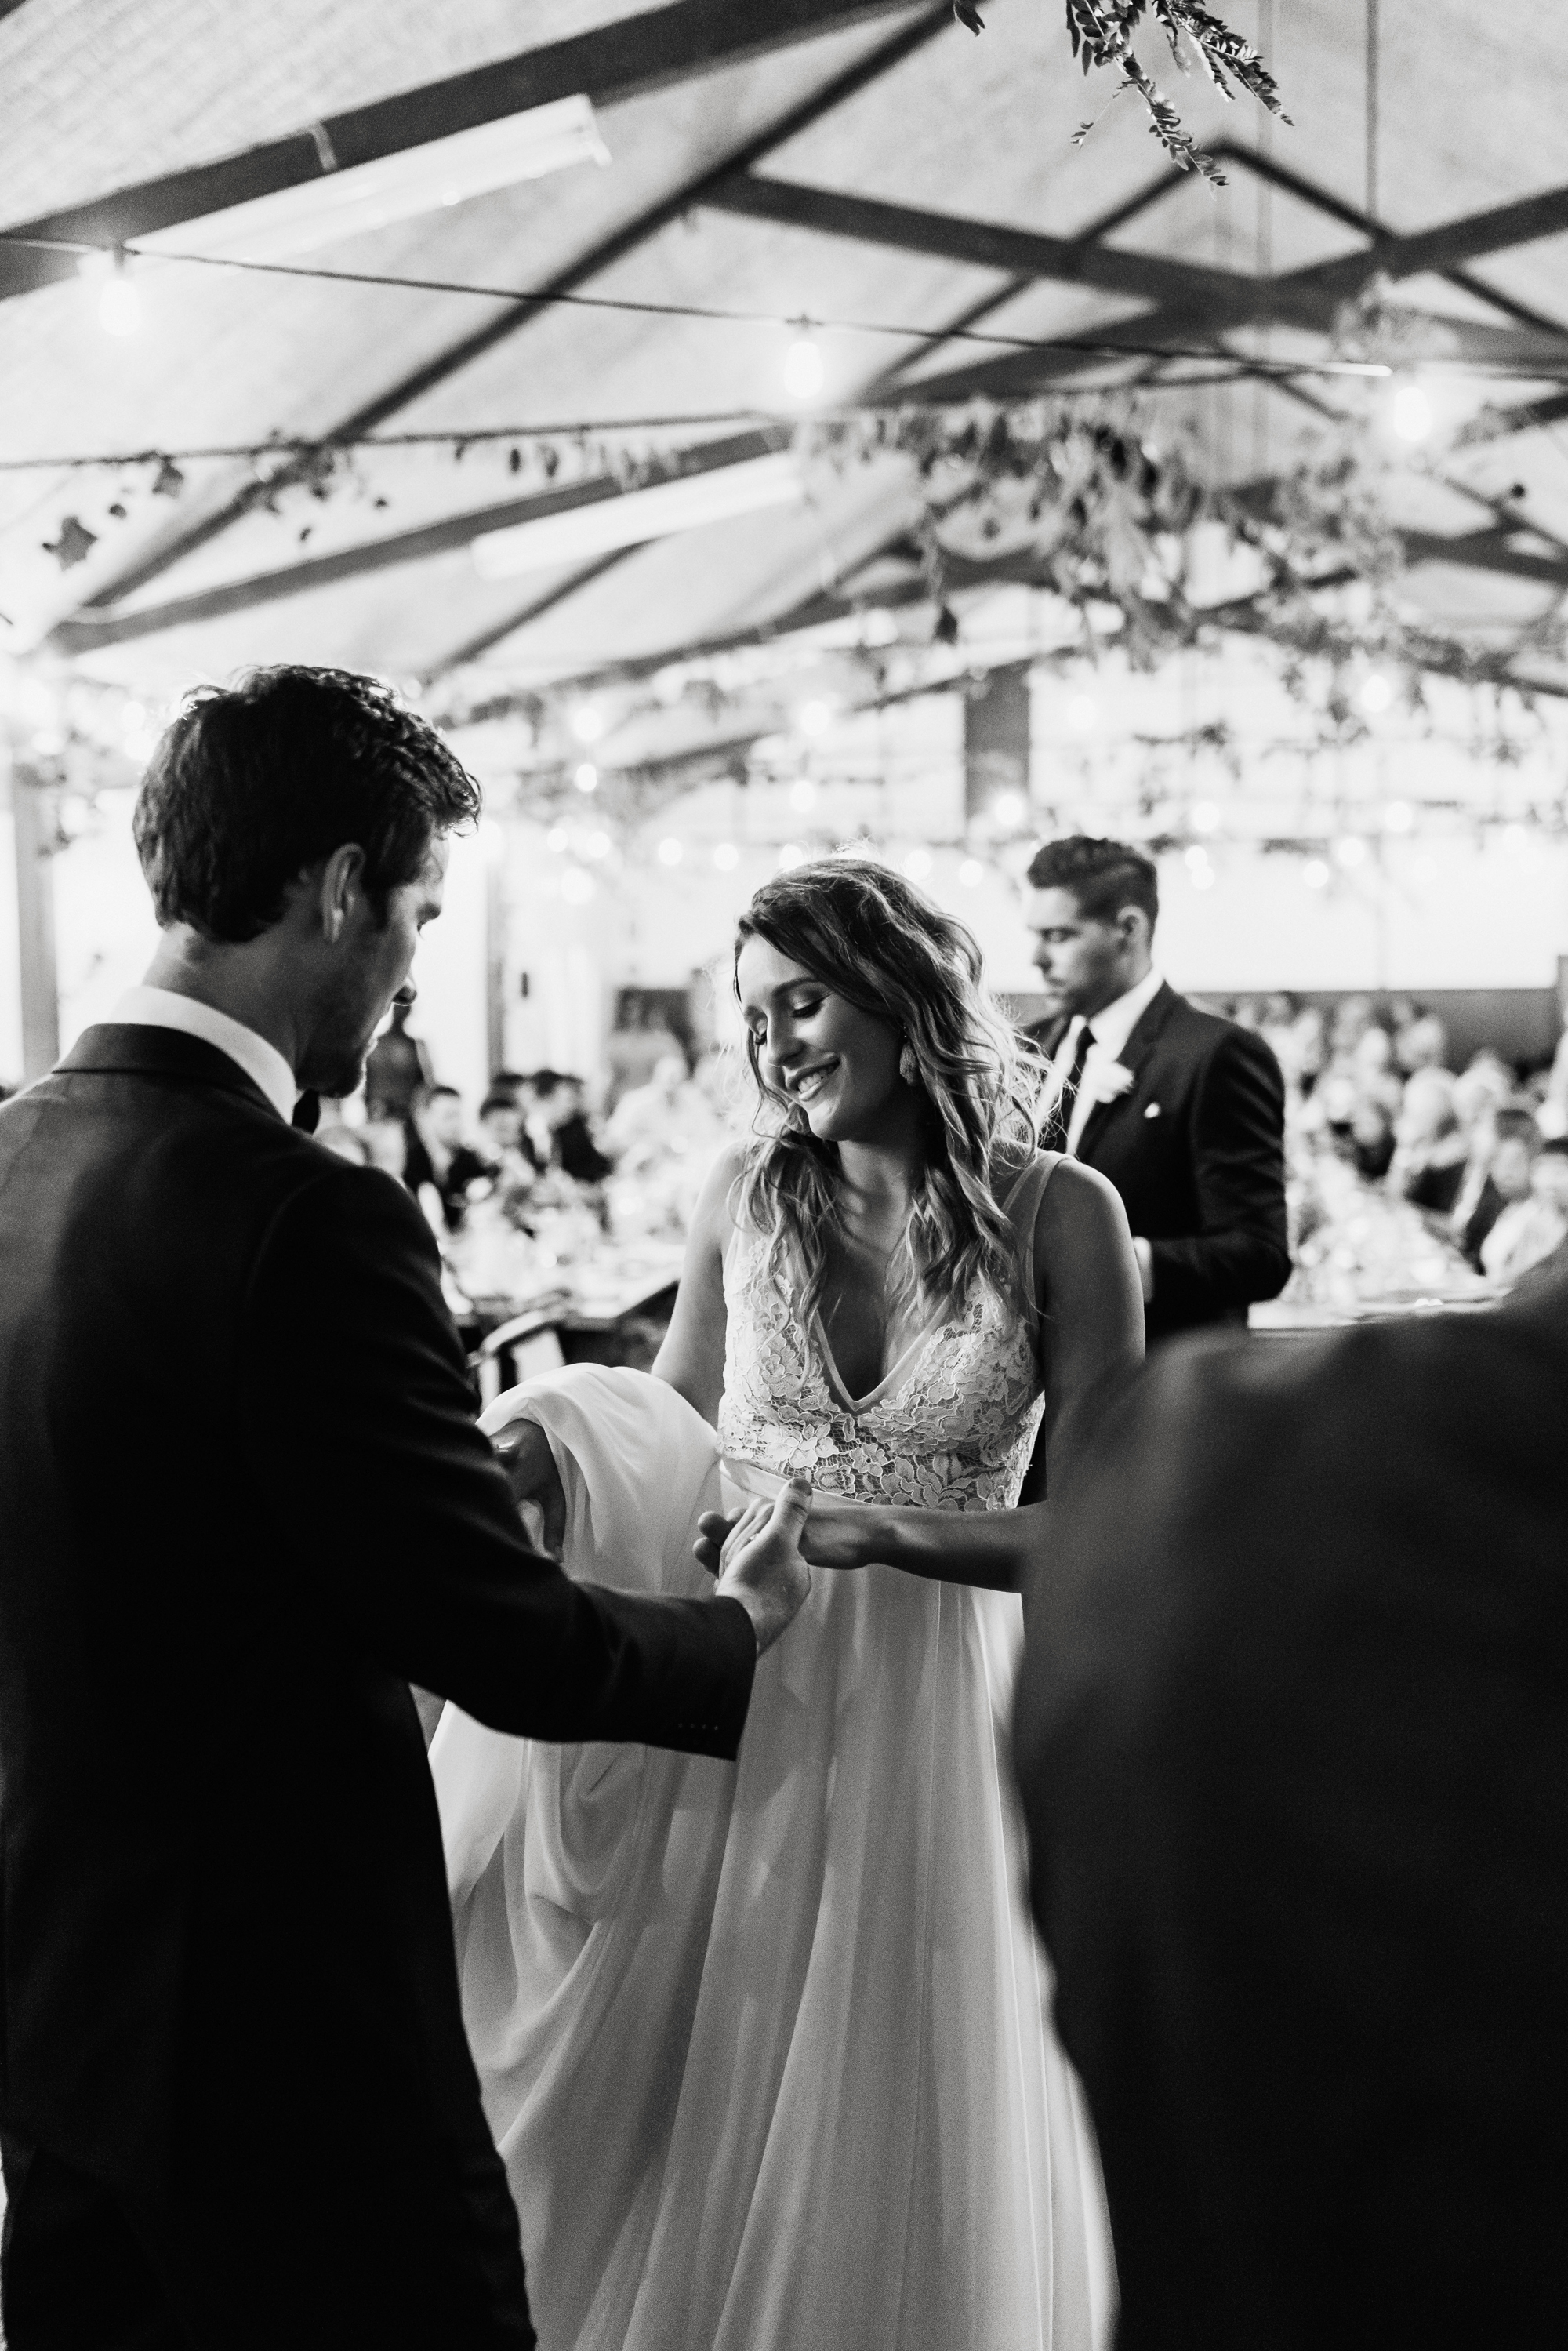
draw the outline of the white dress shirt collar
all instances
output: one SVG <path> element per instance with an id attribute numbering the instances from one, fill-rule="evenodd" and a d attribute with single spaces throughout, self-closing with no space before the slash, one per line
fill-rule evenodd
<path id="1" fill-rule="evenodd" d="M 1125 1050 L 1134 1027 L 1164 984 L 1163 975 L 1153 966 L 1145 977 L 1132 988 L 1096 1013 L 1090 1023 L 1094 1036 L 1090 1054 L 1103 1061 L 1119 1061 Z"/>
<path id="2" fill-rule="evenodd" d="M 219 1049 L 252 1080 L 287 1123 L 291 1121 L 298 1091 L 293 1071 L 284 1056 L 258 1033 L 214 1008 L 185 995 L 142 985 L 125 991 L 108 1018 L 111 1024 L 163 1028 L 195 1037 Z"/>

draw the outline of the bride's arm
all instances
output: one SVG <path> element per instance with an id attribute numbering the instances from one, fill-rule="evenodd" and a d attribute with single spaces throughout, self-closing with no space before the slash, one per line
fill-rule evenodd
<path id="1" fill-rule="evenodd" d="M 671 1322 L 653 1367 L 653 1374 L 675 1388 L 710 1425 L 716 1421 L 724 1384 L 727 1319 L 723 1282 L 724 1251 L 731 1228 L 729 1196 L 744 1155 L 739 1146 L 728 1146 L 721 1154 L 705 1183 L 695 1211 Z"/>
<path id="2" fill-rule="evenodd" d="M 1142 1289 L 1123 1203 L 1112 1186 L 1095 1172 L 1067 1159 L 1046 1184 L 1036 1225 L 1034 1251 L 1046 1405 L 1030 1478 L 1048 1460 L 1051 1482 L 1059 1486 L 1079 1448 L 1141 1361 L 1145 1343 Z M 813 1503 L 802 1548 L 815 1565 L 851 1568 L 879 1561 L 936 1580 L 1008 1590 L 1019 1589 L 1026 1570 L 1038 1560 L 1047 1503 L 1028 1499 L 1018 1510 L 959 1512 L 840 1502 L 820 1493 Z"/>

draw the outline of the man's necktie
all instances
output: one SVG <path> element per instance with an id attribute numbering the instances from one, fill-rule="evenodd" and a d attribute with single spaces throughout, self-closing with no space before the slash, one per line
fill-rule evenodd
<path id="1" fill-rule="evenodd" d="M 292 1116 L 291 1123 L 294 1128 L 307 1134 L 314 1134 L 318 1128 L 320 1106 L 319 1094 L 312 1091 L 305 1091 L 298 1095 Z"/>
<path id="2" fill-rule="evenodd" d="M 1068 1149 L 1071 1120 L 1088 1052 L 1093 1040 L 1092 1029 L 1086 1020 L 1080 1029 L 1072 1058 L 1055 1107 L 1055 1116 L 1060 1138 L 1055 1147 L 1064 1152 Z"/>

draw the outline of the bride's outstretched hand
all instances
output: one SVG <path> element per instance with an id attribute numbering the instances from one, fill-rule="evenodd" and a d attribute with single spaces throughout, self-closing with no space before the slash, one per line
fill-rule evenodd
<path id="1" fill-rule="evenodd" d="M 811 1500 L 810 1488 L 801 1480 L 790 1480 L 772 1501 L 753 1502 L 732 1521 L 706 1513 L 699 1522 L 702 1536 L 695 1549 L 703 1566 L 717 1574 L 719 1593 L 738 1600 L 751 1619 L 759 1654 L 772 1645 L 797 1614 L 810 1590 L 810 1570 L 800 1550 L 800 1536 Z"/>
<path id="2" fill-rule="evenodd" d="M 800 1544 L 810 1565 L 839 1570 L 859 1568 L 878 1555 L 874 1542 L 876 1507 L 830 1494 L 813 1493 Z M 695 1547 L 695 1557 L 709 1573 L 717 1574 L 737 1543 L 746 1541 L 768 1518 L 772 1505 L 766 1499 L 755 1499 L 732 1519 L 716 1512 L 704 1514 L 698 1520 L 699 1539 Z"/>

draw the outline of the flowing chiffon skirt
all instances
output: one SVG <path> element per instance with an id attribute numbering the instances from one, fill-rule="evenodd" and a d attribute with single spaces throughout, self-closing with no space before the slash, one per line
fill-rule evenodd
<path id="1" fill-rule="evenodd" d="M 1046 1968 L 1022 1908 L 1022 1845 L 1006 1761 L 1005 1725 L 1022 1625 L 1019 1600 L 873 1568 L 817 1575 L 802 1615 L 761 1662 L 737 1764 L 628 1746 L 549 1748 L 490 1732 L 448 1708 L 431 1753 L 445 1834 L 465 2011 L 486 2106 L 518 2204 L 535 2322 L 546 2351 L 1092 2351 L 1108 2331 L 1109 2261 L 1098 2172 L 1080 2091 L 1048 2025 Z M 546 1429 L 568 1493 L 568 1570 L 626 1588 L 691 1593 L 707 1586 L 689 1552 L 697 1514 L 724 1499 L 716 1435 L 670 1388 L 640 1374 L 580 1366 L 527 1384 L 491 1414 L 527 1409 Z"/>

